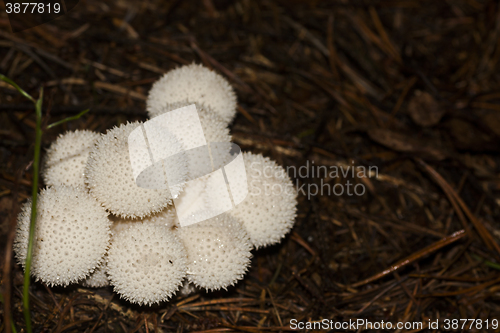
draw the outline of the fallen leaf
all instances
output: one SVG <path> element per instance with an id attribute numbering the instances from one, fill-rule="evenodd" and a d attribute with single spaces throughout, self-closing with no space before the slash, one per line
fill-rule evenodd
<path id="1" fill-rule="evenodd" d="M 408 108 L 408 112 L 413 121 L 418 125 L 424 127 L 428 127 L 436 125 L 440 121 L 442 117 L 445 113 L 445 111 L 435 99 L 432 95 L 424 91 L 416 90 L 409 102 Z"/>
<path id="2" fill-rule="evenodd" d="M 367 131 L 367 133 L 372 140 L 393 150 L 406 153 L 414 153 L 420 156 L 436 160 L 441 160 L 446 158 L 446 154 L 443 152 L 422 141 L 401 133 L 396 132 L 386 129 L 376 128 Z"/>

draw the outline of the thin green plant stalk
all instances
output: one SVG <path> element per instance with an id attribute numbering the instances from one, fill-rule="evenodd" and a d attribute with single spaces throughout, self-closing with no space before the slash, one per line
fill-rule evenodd
<path id="1" fill-rule="evenodd" d="M 26 92 L 22 89 L 13 81 L 9 78 L 1 74 L 0 75 L 0 79 L 7 83 L 11 85 L 20 93 L 25 97 L 31 101 L 35 104 L 36 104 L 36 102 L 33 97 Z"/>
<path id="2" fill-rule="evenodd" d="M 31 325 L 31 319 L 29 307 L 30 270 L 31 268 L 34 238 L 36 225 L 37 209 L 38 183 L 39 179 L 39 170 L 41 146 L 42 131 L 41 127 L 42 113 L 43 89 L 42 87 L 40 90 L 40 95 L 35 105 L 36 121 L 34 157 L 33 168 L 32 200 L 31 215 L 28 247 L 25 267 L 25 271 L 23 291 L 23 300 L 24 316 L 26 324 L 27 332 L 32 332 Z"/>
<path id="3" fill-rule="evenodd" d="M 23 290 L 23 310 L 26 326 L 26 330 L 28 333 L 32 333 L 31 320 L 31 316 L 29 308 L 29 291 L 31 271 L 31 267 L 33 252 L 33 246 L 36 227 L 38 189 L 42 135 L 42 114 L 43 92 L 43 86 L 40 90 L 40 94 L 38 100 L 36 100 L 21 88 L 13 81 L 0 73 L 0 80 L 1 80 L 11 85 L 25 97 L 35 104 L 36 123 L 33 168 L 32 199 L 30 225 L 28 245 L 25 267 Z M 87 109 L 74 116 L 69 117 L 51 124 L 47 126 L 47 130 L 72 120 L 77 120 L 90 110 Z M 12 332 L 17 332 L 13 321 L 11 319 L 11 326 Z"/>
<path id="4" fill-rule="evenodd" d="M 477 260 L 482 261 L 483 264 L 491 268 L 493 268 L 497 270 L 500 270 L 500 264 L 489 261 L 477 255 L 473 254 L 472 253 L 472 257 Z"/>
<path id="5" fill-rule="evenodd" d="M 68 117 L 59 121 L 55 122 L 51 124 L 46 127 L 48 129 L 55 127 L 69 121 L 78 119 L 90 110 L 91 109 L 87 109 L 74 116 Z"/>

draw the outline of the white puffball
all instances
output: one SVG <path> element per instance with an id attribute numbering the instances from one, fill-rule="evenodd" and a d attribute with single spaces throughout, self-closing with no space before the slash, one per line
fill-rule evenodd
<path id="1" fill-rule="evenodd" d="M 177 231 L 185 246 L 188 257 L 188 262 L 187 273 L 188 281 L 201 288 L 208 290 L 216 290 L 221 288 L 225 289 L 229 286 L 234 285 L 237 281 L 242 279 L 250 263 L 251 253 L 251 245 L 247 235 L 240 222 L 225 213 L 216 217 L 186 227 L 178 228 Z"/>
<path id="2" fill-rule="evenodd" d="M 213 110 L 228 124 L 232 121 L 236 113 L 236 96 L 233 89 L 225 78 L 213 71 L 201 65 L 191 64 L 170 71 L 153 84 L 146 102 L 148 114 L 152 118 L 162 113 L 164 108 L 169 104 L 180 102 L 196 103 L 203 104 L 209 107 Z"/>
<path id="3" fill-rule="evenodd" d="M 229 213 L 240 220 L 248 233 L 251 241 L 256 248 L 262 247 L 278 243 L 292 228 L 296 217 L 297 194 L 292 182 L 284 169 L 268 158 L 261 155 L 245 152 L 243 155 L 247 176 L 248 188 L 248 196 L 232 210 Z"/>
<path id="4" fill-rule="evenodd" d="M 95 142 L 99 137 L 99 133 L 87 130 L 78 130 L 71 132 L 67 132 L 56 139 L 47 151 L 43 173 L 44 182 L 48 185 L 84 186 L 84 171 L 89 153 Z"/>
<path id="5" fill-rule="evenodd" d="M 86 181 L 92 195 L 107 209 L 113 214 L 127 218 L 141 218 L 160 211 L 171 203 L 171 196 L 179 193 L 170 193 L 168 189 L 155 189 L 139 187 L 134 180 L 128 147 L 128 135 L 141 124 L 138 122 L 121 125 L 110 130 L 99 138 L 90 154 L 85 171 Z M 171 167 L 179 172 L 178 179 L 186 177 L 185 163 L 182 159 L 182 156 L 178 154 L 176 159 L 170 158 L 168 163 L 177 163 Z M 179 142 L 173 140 L 164 144 L 166 148 L 178 149 Z M 153 184 L 164 180 L 150 177 L 148 183 Z M 148 152 L 142 152 L 145 158 L 149 158 Z"/>
<path id="6" fill-rule="evenodd" d="M 54 186 L 41 191 L 38 197 L 37 210 L 37 216 L 31 269 L 31 273 L 36 279 L 48 284 L 64 286 L 82 279 L 89 275 L 101 263 L 109 245 L 110 235 L 110 221 L 104 208 L 84 190 L 76 188 L 63 186 Z M 22 210 L 18 217 L 18 222 L 14 248 L 18 262 L 24 267 L 27 254 L 31 211 L 31 200 L 23 205 Z"/>
<path id="7" fill-rule="evenodd" d="M 108 254 L 108 274 L 115 291 L 130 302 L 142 305 L 149 305 L 165 301 L 173 295 L 181 285 L 186 273 L 186 253 L 180 241 L 168 227 L 138 222 L 127 229 L 114 234 Z"/>

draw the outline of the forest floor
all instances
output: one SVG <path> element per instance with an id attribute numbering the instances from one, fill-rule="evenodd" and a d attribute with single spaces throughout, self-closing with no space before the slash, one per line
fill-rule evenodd
<path id="1" fill-rule="evenodd" d="M 500 155 L 500 6 L 494 0 L 421 1 L 412 0 L 328 1 L 279 0 L 127 1 L 85 0 L 60 19 L 13 34 L 4 9 L 0 14 L 0 71 L 36 97 L 41 86 L 45 87 L 44 118 L 51 123 L 90 108 L 88 115 L 44 133 L 43 150 L 65 130 L 88 129 L 101 132 L 123 122 L 148 119 L 144 104 L 152 84 L 164 73 L 182 64 L 200 63 L 227 77 L 238 95 L 238 115 L 230 127 L 234 140 L 243 150 L 264 154 L 288 169 L 299 190 L 298 214 L 294 228 L 280 244 L 253 252 L 252 266 L 243 280 L 226 291 L 208 293 L 201 291 L 150 308 L 131 305 L 114 294 L 111 288 L 89 289 L 78 286 L 54 289 L 33 281 L 31 288 L 32 321 L 36 332 L 246 332 L 291 331 L 295 322 L 329 321 L 340 323 L 361 319 L 377 323 L 423 323 L 401 332 L 442 332 L 453 319 L 471 319 L 463 330 L 461 321 L 455 331 L 486 332 L 500 331 Z M 33 106 L 8 85 L 0 82 L 0 206 L 1 282 L 5 302 L 0 309 L 0 331 L 7 330 L 4 314 L 8 311 L 18 330 L 25 327 L 22 310 L 23 273 L 9 252 L 20 204 L 30 197 L 35 119 Z M 440 328 L 429 326 L 439 320 Z"/>

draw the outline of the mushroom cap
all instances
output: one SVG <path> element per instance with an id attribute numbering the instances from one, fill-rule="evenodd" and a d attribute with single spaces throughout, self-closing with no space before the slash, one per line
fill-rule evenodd
<path id="1" fill-rule="evenodd" d="M 108 254 L 108 274 L 115 291 L 130 302 L 142 305 L 149 305 L 165 301 L 175 293 L 181 285 L 186 273 L 186 252 L 180 241 L 168 227 L 155 225 L 148 223 L 136 223 L 127 229 L 114 234 Z"/>
<path id="2" fill-rule="evenodd" d="M 99 288 L 109 286 L 109 280 L 106 272 L 107 268 L 106 262 L 104 261 L 100 266 L 95 269 L 93 273 L 92 273 L 84 280 L 83 280 L 81 284 L 85 287 L 92 288 Z"/>
<path id="3" fill-rule="evenodd" d="M 171 197 L 179 195 L 180 187 L 172 195 L 168 189 L 155 189 L 139 187 L 134 180 L 128 147 L 128 135 L 141 124 L 138 121 L 121 125 L 110 130 L 99 138 L 90 153 L 85 171 L 86 182 L 92 195 L 107 209 L 114 214 L 126 218 L 141 218 L 160 211 L 172 202 Z M 177 169 L 179 179 L 186 176 L 185 164 L 183 164 L 182 158 L 168 160 L 179 164 Z M 178 143 L 172 136 L 172 141 L 165 143 L 164 147 L 177 147 Z M 155 183 L 161 179 L 151 178 L 148 182 Z M 150 158 L 146 152 L 145 158 Z"/>
<path id="4" fill-rule="evenodd" d="M 53 186 L 42 190 L 38 197 L 37 208 L 37 219 L 33 249 L 31 273 L 37 280 L 41 280 L 47 284 L 64 286 L 82 279 L 89 275 L 102 261 L 110 242 L 110 221 L 104 208 L 83 189 L 64 186 Z M 17 231 L 14 246 L 17 260 L 24 268 L 27 254 L 31 211 L 31 199 L 23 205 L 22 210 L 18 217 Z"/>
<path id="5" fill-rule="evenodd" d="M 48 185 L 84 186 L 84 171 L 87 161 L 89 153 L 100 134 L 89 130 L 77 130 L 75 131 L 69 131 L 59 136 L 51 145 L 47 152 L 44 165 L 43 175 L 44 181 Z"/>
<path id="6" fill-rule="evenodd" d="M 284 169 L 275 162 L 260 154 L 256 154 L 245 152 L 243 158 L 247 175 L 248 187 L 248 196 L 232 210 L 229 213 L 239 219 L 243 224 L 250 237 L 252 244 L 257 248 L 279 243 L 282 238 L 290 231 L 293 226 L 296 216 L 297 194 L 292 182 Z"/>
<path id="7" fill-rule="evenodd" d="M 178 102 L 201 103 L 211 108 L 228 124 L 232 121 L 236 113 L 236 96 L 232 87 L 225 78 L 213 71 L 201 65 L 191 64 L 174 69 L 168 72 L 156 82 L 153 84 L 146 102 L 148 114 L 152 118 L 162 113 L 163 109 L 166 105 Z"/>
<path id="8" fill-rule="evenodd" d="M 251 253 L 251 245 L 244 229 L 239 221 L 225 213 L 218 216 L 201 222 L 177 229 L 177 232 L 182 240 L 186 249 L 188 258 L 187 275 L 188 281 L 201 288 L 208 290 L 216 290 L 233 285 L 244 276 L 250 263 Z"/>

